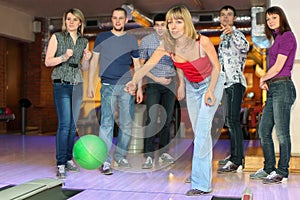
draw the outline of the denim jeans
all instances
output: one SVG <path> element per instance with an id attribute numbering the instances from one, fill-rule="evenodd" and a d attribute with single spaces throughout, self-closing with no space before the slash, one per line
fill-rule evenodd
<path id="1" fill-rule="evenodd" d="M 58 125 L 56 137 L 56 159 L 57 165 L 65 165 L 67 161 L 72 159 L 73 150 L 74 142 L 76 134 L 76 122 L 77 122 L 82 101 L 83 92 L 83 88 L 82 83 L 75 85 L 71 85 L 63 83 L 53 83 L 53 92 L 54 100 L 58 121 Z"/>
<path id="2" fill-rule="evenodd" d="M 259 135 L 260 137 L 264 155 L 264 170 L 268 173 L 276 170 L 276 172 L 284 177 L 288 177 L 289 172 L 288 171 L 291 152 L 290 129 L 290 117 L 291 107 L 294 102 L 296 97 L 296 93 L 294 85 L 291 80 L 281 80 L 276 82 L 269 84 L 269 89 L 267 95 L 267 100 L 263 112 L 259 127 Z M 276 134 L 279 142 L 280 152 L 280 157 L 278 162 L 278 166 L 277 171 L 275 166 L 276 162 L 275 156 L 274 145 L 272 137 L 272 132 L 275 125 Z"/>
<path id="3" fill-rule="evenodd" d="M 133 96 L 128 93 L 124 91 L 125 85 L 116 85 L 102 84 L 101 91 L 101 123 L 100 128 L 99 135 L 105 142 L 107 146 L 108 152 L 110 152 L 113 142 L 113 133 L 115 118 L 115 112 L 118 105 L 118 123 L 119 129 L 116 148 L 114 155 L 114 160 L 118 161 L 126 157 L 131 136 L 132 123 L 134 114 L 134 100 Z M 109 154 L 106 161 L 107 162 L 111 163 L 111 157 Z"/>
<path id="4" fill-rule="evenodd" d="M 207 106 L 204 101 L 204 97 L 210 82 L 210 77 L 206 78 L 206 79 L 199 83 L 196 89 L 190 82 L 186 80 L 186 95 L 187 105 L 188 111 L 195 137 L 194 138 L 194 149 L 192 163 L 192 171 L 191 178 L 192 188 L 201 190 L 205 192 L 211 191 L 212 171 L 212 142 L 211 133 L 212 121 L 214 117 L 216 111 L 222 98 L 223 93 L 225 76 L 223 72 L 220 72 L 219 77 L 217 83 L 215 87 L 214 94 L 216 98 L 216 103 L 212 106 Z"/>
<path id="5" fill-rule="evenodd" d="M 170 141 L 170 125 L 173 113 L 175 101 L 175 82 L 174 80 L 168 85 L 163 85 L 155 83 L 148 83 L 146 86 L 146 98 L 147 118 L 146 123 L 144 145 L 144 149 L 145 157 L 149 156 L 153 158 L 155 149 L 155 136 L 160 130 L 159 146 L 160 150 L 159 154 L 165 153 L 169 151 L 168 145 Z M 157 131 L 157 122 L 159 107 L 161 107 L 160 112 L 160 118 L 163 125 L 162 129 Z"/>
<path id="6" fill-rule="evenodd" d="M 241 127 L 240 118 L 240 114 L 241 106 L 245 90 L 245 88 L 242 84 L 238 83 L 236 83 L 227 88 L 225 88 L 226 102 L 225 104 L 226 108 L 226 122 L 229 129 L 230 135 L 231 152 L 230 161 L 237 165 L 242 165 L 242 160 L 244 157 L 244 153 L 243 132 Z"/>

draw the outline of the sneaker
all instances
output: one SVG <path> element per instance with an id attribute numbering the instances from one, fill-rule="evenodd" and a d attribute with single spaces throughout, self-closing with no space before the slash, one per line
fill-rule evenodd
<path id="1" fill-rule="evenodd" d="M 237 165 L 230 161 L 229 161 L 226 163 L 227 164 L 217 170 L 218 173 L 229 173 L 231 172 L 236 173 L 240 173 L 244 170 L 242 170 L 242 165 Z"/>
<path id="2" fill-rule="evenodd" d="M 208 194 L 210 192 L 206 192 L 196 189 L 192 189 L 190 190 L 185 194 L 188 196 L 199 196 L 204 194 Z"/>
<path id="3" fill-rule="evenodd" d="M 167 153 L 163 153 L 159 158 L 159 163 L 164 163 L 173 164 L 175 162 L 173 157 Z"/>
<path id="4" fill-rule="evenodd" d="M 185 183 L 191 183 L 191 176 L 190 176 L 185 179 Z"/>
<path id="5" fill-rule="evenodd" d="M 226 165 L 229 160 L 230 162 L 230 159 L 231 155 L 227 156 L 227 157 L 223 159 L 218 161 L 218 164 L 221 165 Z M 243 157 L 242 162 L 242 167 L 244 170 L 245 166 L 245 160 Z"/>
<path id="6" fill-rule="evenodd" d="M 116 167 L 131 168 L 131 166 L 127 160 L 127 159 L 124 158 L 116 162 L 115 160 L 115 165 Z"/>
<path id="7" fill-rule="evenodd" d="M 269 174 L 264 171 L 262 167 L 261 169 L 260 169 L 255 173 L 254 174 L 250 174 L 250 179 L 262 179 L 266 178 Z"/>
<path id="8" fill-rule="evenodd" d="M 58 165 L 57 168 L 57 172 L 56 176 L 60 179 L 62 179 L 66 177 L 66 174 L 65 165 Z"/>
<path id="9" fill-rule="evenodd" d="M 226 165 L 227 163 L 230 159 L 231 155 L 228 156 L 224 159 L 218 161 L 219 165 Z"/>
<path id="10" fill-rule="evenodd" d="M 68 162 L 67 160 L 66 166 L 66 170 L 74 172 L 79 172 L 80 171 L 78 167 L 77 167 L 73 161 L 74 160 L 69 160 Z"/>
<path id="11" fill-rule="evenodd" d="M 112 175 L 113 174 L 112 170 L 110 166 L 111 164 L 107 162 L 104 162 L 103 166 L 102 164 L 102 168 L 100 168 L 100 171 L 105 175 Z"/>
<path id="12" fill-rule="evenodd" d="M 142 169 L 151 169 L 153 166 L 153 160 L 149 155 L 146 159 L 145 163 L 142 165 Z"/>
<path id="13" fill-rule="evenodd" d="M 287 180 L 287 178 L 285 178 L 282 176 L 276 173 L 276 171 L 272 171 L 263 181 L 264 184 L 268 184 L 279 183 L 286 182 Z"/>

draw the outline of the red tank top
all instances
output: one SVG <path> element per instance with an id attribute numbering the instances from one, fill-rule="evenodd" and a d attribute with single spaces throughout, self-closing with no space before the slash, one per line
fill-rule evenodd
<path id="1" fill-rule="evenodd" d="M 178 62 L 174 61 L 173 57 L 172 57 L 175 67 L 178 68 L 182 69 L 185 76 L 190 82 L 200 82 L 204 80 L 206 78 L 211 75 L 212 69 L 212 65 L 207 55 L 206 55 L 203 57 L 201 57 L 200 52 L 200 37 L 199 40 L 199 58 L 193 61 L 189 62 Z"/>

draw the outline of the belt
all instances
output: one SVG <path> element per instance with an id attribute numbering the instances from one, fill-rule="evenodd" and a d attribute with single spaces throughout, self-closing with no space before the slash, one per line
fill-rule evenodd
<path id="1" fill-rule="evenodd" d="M 70 63 L 68 65 L 73 68 L 78 68 L 78 64 Z"/>
<path id="2" fill-rule="evenodd" d="M 67 63 L 68 66 L 74 68 L 78 68 L 78 64 L 71 63 Z M 61 64 L 63 63 L 57 65 L 58 67 L 63 65 Z"/>
<path id="3" fill-rule="evenodd" d="M 291 77 L 287 76 L 283 76 L 281 77 L 273 78 L 269 80 L 267 80 L 267 83 L 268 85 L 275 82 L 280 81 L 290 81 L 291 79 Z"/>
<path id="4" fill-rule="evenodd" d="M 77 82 L 73 83 L 68 81 L 66 81 L 59 79 L 55 79 L 54 78 L 53 83 L 62 83 L 72 85 L 77 85 L 78 83 Z"/>

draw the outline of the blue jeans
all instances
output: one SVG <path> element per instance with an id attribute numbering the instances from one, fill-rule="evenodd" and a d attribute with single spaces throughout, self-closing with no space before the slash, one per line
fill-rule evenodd
<path id="1" fill-rule="evenodd" d="M 125 85 L 114 85 L 102 84 L 101 91 L 101 123 L 100 128 L 99 135 L 105 142 L 107 146 L 108 152 L 110 152 L 113 142 L 113 132 L 115 119 L 115 115 L 116 107 L 118 106 L 119 121 L 118 122 L 119 129 L 116 149 L 114 155 L 114 160 L 118 161 L 126 157 L 131 136 L 132 123 L 134 114 L 134 100 L 133 96 L 128 93 L 124 91 Z M 106 161 L 107 162 L 111 163 L 111 157 L 109 154 Z"/>
<path id="2" fill-rule="evenodd" d="M 146 100 L 147 116 L 145 132 L 144 147 L 144 151 L 145 157 L 149 156 L 153 158 L 155 149 L 155 136 L 157 133 L 157 122 L 159 106 L 160 105 L 162 106 L 160 110 L 160 118 L 163 126 L 160 132 L 159 146 L 160 150 L 160 154 L 165 153 L 169 151 L 168 145 L 170 141 L 170 125 L 174 109 L 175 99 L 175 82 L 174 80 L 168 85 L 163 85 L 155 83 L 147 83 L 146 88 Z"/>
<path id="3" fill-rule="evenodd" d="M 260 137 L 264 155 L 264 170 L 268 173 L 275 171 L 284 177 L 288 177 L 289 172 L 288 171 L 291 152 L 290 129 L 290 117 L 291 107 L 294 102 L 296 97 L 296 93 L 294 85 L 291 80 L 282 80 L 269 84 L 269 90 L 267 96 L 267 100 L 263 112 L 259 127 L 259 135 Z M 278 162 L 278 166 L 277 171 L 275 167 L 276 161 L 275 156 L 274 145 L 272 137 L 272 132 L 275 125 L 277 138 L 278 138 L 280 150 L 280 157 Z"/>
<path id="4" fill-rule="evenodd" d="M 226 122 L 229 129 L 230 135 L 231 152 L 230 161 L 237 165 L 242 165 L 242 160 L 244 157 L 244 152 L 243 133 L 240 122 L 240 114 L 241 106 L 245 90 L 245 88 L 242 84 L 238 83 L 234 84 L 229 87 L 225 89 L 226 99 L 227 101 L 225 105 L 226 107 Z"/>
<path id="5" fill-rule="evenodd" d="M 214 117 L 216 111 L 222 98 L 223 93 L 225 76 L 223 72 L 220 72 L 219 77 L 217 83 L 215 87 L 214 94 L 216 98 L 216 103 L 212 106 L 207 106 L 204 101 L 204 97 L 210 82 L 210 76 L 198 84 L 198 86 L 196 89 L 190 82 L 186 80 L 186 95 L 187 105 L 188 111 L 195 137 L 194 140 L 194 149 L 192 163 L 192 169 L 191 178 L 192 188 L 195 189 L 201 190 L 205 192 L 209 192 L 213 189 L 211 188 L 212 174 L 212 142 L 211 133 L 212 121 Z"/>
<path id="6" fill-rule="evenodd" d="M 67 161 L 72 159 L 73 148 L 76 135 L 76 122 L 77 122 L 82 101 L 83 92 L 83 88 L 82 83 L 75 85 L 71 85 L 63 83 L 53 83 L 53 91 L 54 101 L 56 109 L 56 112 L 58 120 L 58 125 L 56 137 L 56 159 L 57 165 L 65 165 Z"/>

